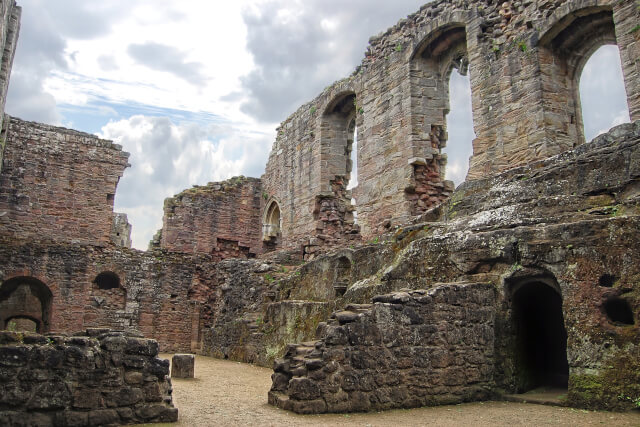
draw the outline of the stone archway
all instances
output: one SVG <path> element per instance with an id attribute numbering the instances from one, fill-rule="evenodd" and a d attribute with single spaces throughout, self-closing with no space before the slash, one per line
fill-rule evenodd
<path id="1" fill-rule="evenodd" d="M 53 296 L 49 288 L 41 281 L 33 277 L 20 276 L 7 280 L 0 286 L 0 325 L 4 329 L 8 328 L 9 322 L 13 319 L 28 319 L 36 324 L 36 332 L 42 333 L 50 331 L 51 313 L 51 308 Z"/>
<path id="2" fill-rule="evenodd" d="M 279 206 L 275 200 L 271 200 L 268 204 L 263 217 L 263 230 L 262 237 L 264 249 L 268 251 L 273 250 L 278 246 L 281 234 L 281 214 Z"/>
<path id="3" fill-rule="evenodd" d="M 567 388 L 568 383 L 569 369 L 567 359 L 567 333 L 565 328 L 562 307 L 562 298 L 559 289 L 555 283 L 551 284 L 546 280 L 539 279 L 521 281 L 512 287 L 512 323 L 515 333 L 516 392 L 522 393 L 540 387 Z"/>

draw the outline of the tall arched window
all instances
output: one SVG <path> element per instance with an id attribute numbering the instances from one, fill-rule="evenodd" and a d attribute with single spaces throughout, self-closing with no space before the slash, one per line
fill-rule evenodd
<path id="1" fill-rule="evenodd" d="M 355 145 L 357 141 L 357 121 L 362 112 L 354 92 L 347 91 L 339 94 L 330 102 L 323 113 L 321 125 L 321 161 L 323 165 L 320 184 L 322 196 L 317 197 L 314 215 L 316 219 L 324 222 L 326 226 L 345 233 L 354 225 L 354 201 L 350 190 L 355 186 L 350 184 L 357 181 L 354 168 L 357 151 Z"/>
<path id="2" fill-rule="evenodd" d="M 614 77 L 621 61 L 608 47 L 601 51 L 602 47 L 608 45 L 616 46 L 617 40 L 611 5 L 581 8 L 558 19 L 541 37 L 538 52 L 542 70 L 542 84 L 545 108 L 545 127 L 548 143 L 555 147 L 553 151 L 560 152 L 589 140 L 601 130 L 607 130 L 614 122 L 607 123 L 600 107 L 616 105 L 614 115 L 620 115 L 620 102 L 611 102 L 610 97 L 614 92 L 624 92 L 624 89 L 613 89 L 622 85 L 621 72 L 617 72 L 619 77 Z M 594 100 L 590 95 L 595 87 L 606 85 L 604 98 L 599 97 Z M 594 66 L 606 66 L 607 72 L 594 73 Z M 609 54 L 609 64 L 603 64 L 597 59 Z M 612 85 L 611 80 L 605 83 L 604 79 L 620 81 Z M 595 62 L 587 61 L 595 55 Z"/>
<path id="3" fill-rule="evenodd" d="M 405 189 L 408 199 L 412 204 L 412 214 L 418 215 L 446 199 L 453 189 L 453 183 L 447 180 L 453 180 L 458 183 L 464 180 L 472 152 L 473 126 L 470 104 L 470 82 L 466 77 L 468 69 L 467 38 L 466 30 L 463 23 L 452 23 L 435 30 L 424 38 L 414 52 L 411 64 L 411 70 L 412 146 L 413 184 Z"/>

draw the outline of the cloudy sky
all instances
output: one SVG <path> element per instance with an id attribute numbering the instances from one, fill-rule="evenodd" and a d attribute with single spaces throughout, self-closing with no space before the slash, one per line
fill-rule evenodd
<path id="1" fill-rule="evenodd" d="M 116 141 L 129 153 L 132 166 L 126 170 L 116 193 L 116 211 L 127 213 L 133 226 L 133 247 L 144 249 L 161 224 L 163 199 L 193 185 L 226 179 L 236 175 L 261 176 L 279 123 L 335 80 L 348 76 L 363 57 L 368 39 L 419 8 L 424 0 L 236 0 L 232 2 L 207 2 L 199 0 L 17 0 L 23 8 L 22 24 L 5 112 L 24 119 L 73 128 Z M 611 70 L 609 65 L 619 63 L 615 49 L 602 48 L 586 66 L 581 87 L 590 93 L 583 101 L 588 138 L 618 122 L 628 121 L 618 69 Z M 451 88 L 450 130 L 448 176 L 459 183 L 465 176 L 472 137 L 469 80 L 454 73 Z"/>

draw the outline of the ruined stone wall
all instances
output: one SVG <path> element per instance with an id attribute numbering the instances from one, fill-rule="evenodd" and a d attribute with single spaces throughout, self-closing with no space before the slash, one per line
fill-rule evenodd
<path id="1" fill-rule="evenodd" d="M 300 413 L 343 412 L 378 410 L 400 407 L 404 408 L 487 399 L 493 386 L 493 357 L 495 289 L 489 284 L 448 284 L 426 291 L 401 292 L 374 298 L 373 306 L 347 306 L 345 311 L 336 312 L 328 323 L 321 324 L 318 329 L 319 341 L 289 346 L 284 359 L 276 362 L 269 402 L 282 408 Z"/>
<path id="2" fill-rule="evenodd" d="M 85 133 L 25 121 L 7 117 L 6 145 L 3 170 L 0 174 L 0 234 L 16 239 L 46 240 L 93 244 L 110 244 L 113 219 L 113 204 L 117 183 L 127 165 L 128 153 L 123 153 L 120 146 Z"/>
<path id="3" fill-rule="evenodd" d="M 382 34 L 372 37 L 363 62 L 349 78 L 336 82 L 311 102 L 304 105 L 281 125 L 263 179 L 267 193 L 283 206 L 282 243 L 286 248 L 309 245 L 309 236 L 321 235 L 324 224 L 317 220 L 317 200 L 335 197 L 331 184 L 335 178 L 348 174 L 348 169 L 337 167 L 346 161 L 344 124 L 355 118 L 358 135 L 358 187 L 354 189 L 359 228 L 366 240 L 423 212 L 450 196 L 454 185 L 444 180 L 446 161 L 440 150 L 447 145 L 446 116 L 449 110 L 448 78 L 453 68 L 470 75 L 475 138 L 468 179 L 478 178 L 563 152 L 584 142 L 578 86 L 581 70 L 592 52 L 605 43 L 619 46 L 632 121 L 638 119 L 640 76 L 638 72 L 638 56 L 640 11 L 634 1 L 584 1 L 494 2 L 481 0 L 471 1 L 433 1 Z M 346 226 L 341 235 L 348 236 L 351 229 Z"/>
<path id="4" fill-rule="evenodd" d="M 0 249 L 0 322 L 18 314 L 3 310 L 2 301 L 11 301 L 11 296 L 25 284 L 32 290 L 28 295 L 36 294 L 40 302 L 40 317 L 47 319 L 40 331 L 71 332 L 90 327 L 102 327 L 142 333 L 145 337 L 157 339 L 162 351 L 194 351 L 200 349 L 204 324 L 201 319 L 201 311 L 210 294 L 215 294 L 215 276 L 216 265 L 209 256 L 197 256 L 159 251 L 147 253 L 124 248 L 114 249 L 101 247 L 48 243 L 40 245 L 30 242 L 2 241 Z"/>
<path id="5" fill-rule="evenodd" d="M 123 213 L 114 213 L 111 234 L 111 239 L 113 243 L 117 246 L 125 247 L 130 248 L 132 244 L 131 237 L 132 226 L 128 221 L 127 215 Z"/>
<path id="6" fill-rule="evenodd" d="M 262 252 L 261 228 L 261 205 L 264 201 L 260 179 L 237 177 L 223 182 L 211 183 L 205 186 L 195 186 L 171 198 L 165 200 L 164 208 L 163 227 L 161 233 L 160 247 L 172 251 L 191 253 L 211 253 L 217 260 L 233 257 L 244 258 L 257 255 Z"/>
<path id="7" fill-rule="evenodd" d="M 639 366 L 640 307 L 638 251 L 640 207 L 640 121 L 620 126 L 573 150 L 489 177 L 464 183 L 443 206 L 420 217 L 414 225 L 406 225 L 382 237 L 377 244 L 346 249 L 311 261 L 289 278 L 280 281 L 279 293 L 270 307 L 302 306 L 306 303 L 331 302 L 339 310 L 329 326 L 319 329 L 321 341 L 290 347 L 284 364 L 276 364 L 271 402 L 299 412 L 321 412 L 340 405 L 333 394 L 352 378 L 347 370 L 334 377 L 334 365 L 325 362 L 336 338 L 333 333 L 349 325 L 356 332 L 339 337 L 343 341 L 361 332 L 356 326 L 377 324 L 369 306 L 359 305 L 370 301 L 391 302 L 374 296 L 414 289 L 433 289 L 439 282 L 455 289 L 460 282 L 489 283 L 496 290 L 494 302 L 482 308 L 494 312 L 492 392 L 518 393 L 529 390 L 541 384 L 562 384 L 567 388 L 567 403 L 582 408 L 630 409 L 634 405 L 623 396 L 638 396 Z M 381 404 L 375 390 L 365 392 L 369 394 L 339 394 L 351 410 L 365 410 Z M 399 330 L 411 324 L 401 308 L 383 324 L 385 330 Z M 377 371 L 355 370 L 359 383 L 379 386 Z M 552 364 L 543 368 L 531 363 L 527 354 L 553 354 Z M 375 353 L 362 353 L 361 366 L 376 366 L 382 356 Z M 544 315 L 523 325 L 521 320 L 528 307 Z M 399 392 L 386 401 L 410 406 L 412 401 Z M 411 361 L 427 360 L 443 351 L 441 347 Z M 354 362 L 345 355 L 343 360 L 338 356 L 337 370 Z M 541 342 L 542 331 L 555 331 L 549 342 Z M 271 327 L 286 324 L 275 315 L 270 317 Z M 473 306 L 452 294 L 459 307 Z M 355 341 L 349 340 L 341 352 Z M 397 337 L 412 336 L 398 332 Z"/>
<path id="8" fill-rule="evenodd" d="M 4 109 L 12 66 L 20 28 L 21 7 L 17 6 L 15 0 L 2 0 L 0 3 L 0 47 L 2 56 L 0 60 L 0 129 L 3 129 L 4 113 Z M 0 172 L 2 169 L 2 154 L 4 141 L 0 142 Z M 1 134 L 3 141 L 5 136 Z"/>
<path id="9" fill-rule="evenodd" d="M 0 422 L 5 426 L 88 426 L 177 421 L 178 411 L 173 405 L 171 383 L 169 377 L 169 361 L 157 358 L 158 350 L 157 342 L 103 329 L 91 329 L 72 336 L 55 335 L 21 334 L 13 332 L 0 332 L 0 360 L 2 387 L 3 391 L 0 395 Z"/>

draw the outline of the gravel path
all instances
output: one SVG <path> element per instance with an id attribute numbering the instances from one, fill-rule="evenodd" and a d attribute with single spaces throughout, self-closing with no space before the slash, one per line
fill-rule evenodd
<path id="1" fill-rule="evenodd" d="M 377 413 L 301 416 L 274 408 L 266 403 L 272 370 L 251 365 L 199 356 L 196 356 L 195 379 L 173 379 L 174 403 L 179 409 L 179 422 L 168 426 L 236 426 L 240 425 L 279 426 L 421 426 L 429 425 L 448 426 L 531 426 L 562 425 L 580 426 L 591 425 L 624 426 L 640 426 L 640 412 L 624 413 L 597 412 L 530 404 L 499 402 L 483 402 L 406 410 L 394 410 Z M 160 355 L 169 359 L 171 355 Z"/>

